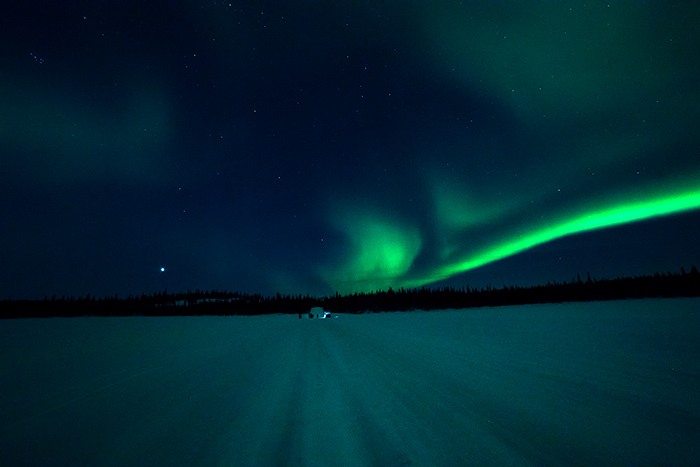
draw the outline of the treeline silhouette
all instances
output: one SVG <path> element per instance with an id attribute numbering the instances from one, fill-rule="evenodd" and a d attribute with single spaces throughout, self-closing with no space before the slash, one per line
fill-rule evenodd
<path id="1" fill-rule="evenodd" d="M 160 292 L 150 295 L 96 298 L 89 295 L 82 297 L 46 297 L 42 300 L 0 300 L 0 318 L 104 316 L 184 316 L 207 315 L 259 315 L 279 313 L 306 315 L 312 307 L 321 307 L 334 313 L 363 313 L 367 312 L 457 309 L 490 306 L 592 301 L 663 297 L 700 297 L 700 271 L 693 265 L 690 272 L 671 273 L 597 280 L 587 275 L 585 280 L 578 276 L 569 282 L 549 282 L 543 285 L 524 287 L 513 286 L 476 288 L 465 286 L 460 289 L 454 287 L 389 290 L 327 297 L 312 297 L 308 295 L 283 295 L 267 296 L 214 290 L 177 293 Z"/>

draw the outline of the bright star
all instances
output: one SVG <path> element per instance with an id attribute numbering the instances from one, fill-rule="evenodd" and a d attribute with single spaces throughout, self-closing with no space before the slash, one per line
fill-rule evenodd
<path id="1" fill-rule="evenodd" d="M 165 268 L 163 267 L 161 267 L 160 270 L 161 273 L 165 272 Z"/>

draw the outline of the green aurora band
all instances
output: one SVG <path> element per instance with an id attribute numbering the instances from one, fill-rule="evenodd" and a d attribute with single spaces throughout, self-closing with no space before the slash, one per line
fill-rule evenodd
<path id="1" fill-rule="evenodd" d="M 351 236 L 356 255 L 349 263 L 327 275 L 329 285 L 340 293 L 368 292 L 393 288 L 410 288 L 421 287 L 520 253 L 548 242 L 572 235 L 692 210 L 700 208 L 700 190 L 696 178 L 688 183 L 687 190 L 676 189 L 673 195 L 658 196 L 663 190 L 657 190 L 654 194 L 646 193 L 640 202 L 639 196 L 629 196 L 621 202 L 607 205 L 600 203 L 598 208 L 581 209 L 568 213 L 559 220 L 547 226 L 522 229 L 525 233 L 508 235 L 506 240 L 495 242 L 469 254 L 458 255 L 440 262 L 437 266 L 425 271 L 414 271 L 411 264 L 420 253 L 421 239 L 416 230 L 395 227 L 385 219 L 372 227 L 369 217 L 357 222 Z M 348 222 L 359 220 L 356 213 Z"/>
<path id="2" fill-rule="evenodd" d="M 419 230 L 400 223 L 395 219 L 372 212 L 365 212 L 348 209 L 335 211 L 339 213 L 335 221 L 336 225 L 345 235 L 349 241 L 350 251 L 349 259 L 342 268 L 320 272 L 325 277 L 332 277 L 330 284 L 336 286 L 338 291 L 349 292 L 383 289 L 393 286 L 397 278 L 403 277 L 409 272 L 414 260 L 421 250 L 421 239 Z"/>
<path id="3" fill-rule="evenodd" d="M 416 13 L 417 34 L 427 53 L 416 57 L 442 82 L 461 90 L 478 89 L 494 98 L 514 122 L 499 135 L 508 141 L 521 130 L 532 136 L 533 147 L 546 142 L 539 150 L 525 147 L 522 160 L 501 158 L 517 164 L 500 173 L 488 161 L 499 160 L 500 145 L 492 147 L 486 136 L 484 146 L 453 147 L 436 141 L 429 154 L 409 154 L 418 161 L 416 179 L 427 186 L 412 187 L 405 198 L 416 198 L 426 192 L 430 202 L 410 213 L 400 198 L 402 186 L 361 203 L 353 194 L 328 212 L 333 225 L 347 241 L 336 264 L 318 273 L 332 291 L 350 293 L 425 286 L 503 259 L 560 238 L 700 208 L 700 173 L 696 162 L 684 161 L 685 147 L 697 147 L 698 86 L 676 86 L 678 69 L 697 77 L 697 66 L 686 57 L 694 56 L 698 42 L 688 19 L 697 17 L 697 5 L 671 12 L 662 5 L 644 9 L 632 4 L 549 5 L 506 1 L 471 8 L 447 2 Z M 473 158 L 474 163 L 443 170 L 432 157 L 438 153 L 463 161 Z M 585 167 L 608 173 L 611 178 L 580 178 Z M 637 172 L 641 165 L 646 173 L 632 182 L 620 174 Z M 491 176 L 481 177 L 475 166 L 492 168 Z M 563 186 L 566 192 L 552 196 L 553 188 Z"/>

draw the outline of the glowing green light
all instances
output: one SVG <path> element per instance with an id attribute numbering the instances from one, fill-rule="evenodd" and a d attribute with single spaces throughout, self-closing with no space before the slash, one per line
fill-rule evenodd
<path id="1" fill-rule="evenodd" d="M 541 210 L 545 216 L 528 219 L 527 212 L 515 217 L 517 201 L 486 204 L 481 208 L 487 212 L 478 213 L 474 209 L 473 196 L 462 197 L 465 192 L 458 187 L 446 185 L 438 186 L 434 193 L 436 234 L 424 237 L 418 226 L 399 216 L 367 209 L 356 203 L 332 210 L 335 225 L 348 241 L 349 249 L 345 260 L 331 269 L 320 271 L 326 281 L 333 289 L 342 293 L 367 292 L 392 288 L 411 288 L 424 286 L 514 255 L 563 237 L 700 208 L 700 174 L 688 174 L 684 177 L 602 193 L 579 200 L 571 200 L 567 205 L 543 206 Z M 423 252 L 424 238 L 431 238 L 434 243 Z M 421 264 L 415 264 L 419 254 L 423 254 Z M 461 216 L 461 207 L 467 215 Z M 432 257 L 433 266 L 428 266 Z M 494 235 L 501 240 L 493 240 Z"/>
<path id="2" fill-rule="evenodd" d="M 551 226 L 521 236 L 517 239 L 500 243 L 487 248 L 478 253 L 435 269 L 429 276 L 410 280 L 406 286 L 414 287 L 423 285 L 467 271 L 516 254 L 545 243 L 566 236 L 671 214 L 700 208 L 700 189 L 664 198 L 621 205 L 579 215 Z"/>
<path id="3" fill-rule="evenodd" d="M 422 238 L 418 229 L 381 215 L 355 212 L 345 214 L 338 223 L 352 244 L 348 262 L 324 275 L 334 289 L 344 293 L 404 287 L 408 288 L 419 287 L 480 267 L 563 237 L 666 215 L 688 211 L 700 208 L 700 190 L 694 179 L 688 179 L 686 184 L 677 184 L 675 194 L 669 195 L 668 186 L 633 194 L 615 196 L 616 203 L 607 200 L 612 196 L 591 201 L 588 205 L 567 211 L 549 225 L 539 226 L 531 224 L 514 228 L 505 240 L 474 247 L 469 241 L 469 229 L 457 242 L 443 245 L 443 249 L 451 253 L 441 255 L 445 258 L 434 268 L 417 272 L 414 263 L 422 247 Z M 454 254 L 466 245 L 472 246 L 472 253 Z"/>
<path id="4" fill-rule="evenodd" d="M 332 271 L 326 271 L 324 275 L 336 290 L 345 293 L 386 289 L 393 286 L 397 278 L 406 274 L 421 248 L 421 238 L 419 230 L 403 224 L 386 216 L 356 211 L 344 211 L 337 220 L 338 226 L 349 240 L 351 249 L 348 262 Z"/>

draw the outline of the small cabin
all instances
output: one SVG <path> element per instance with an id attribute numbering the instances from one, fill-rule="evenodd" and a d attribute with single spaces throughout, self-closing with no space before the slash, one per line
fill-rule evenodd
<path id="1" fill-rule="evenodd" d="M 323 307 L 312 307 L 308 313 L 308 318 L 313 319 L 324 319 L 328 317 L 330 317 L 331 313 L 330 311 L 326 311 Z"/>

